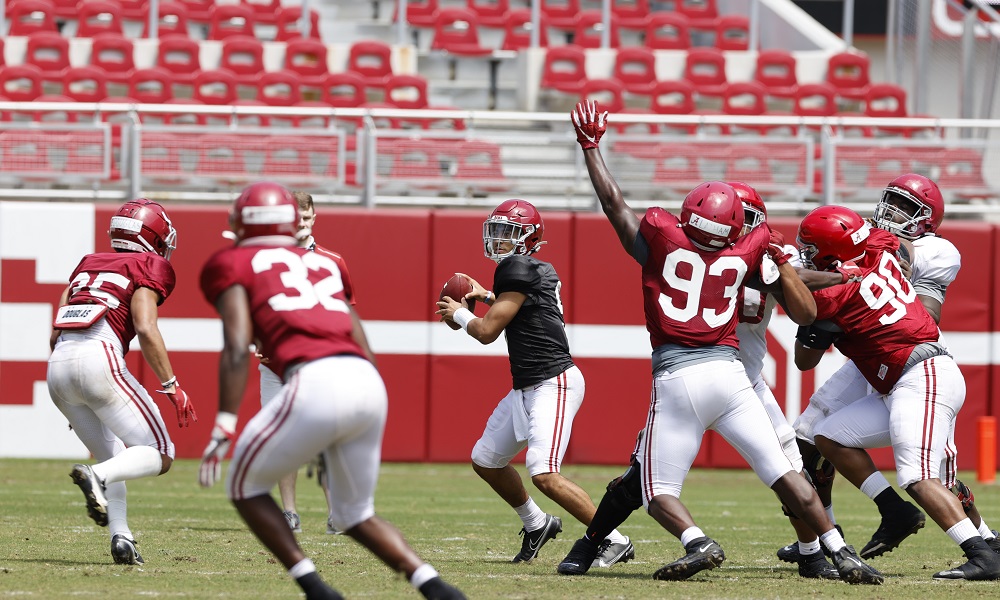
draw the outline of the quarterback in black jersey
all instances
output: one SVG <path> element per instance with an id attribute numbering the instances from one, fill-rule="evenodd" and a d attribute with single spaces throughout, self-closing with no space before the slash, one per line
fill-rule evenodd
<path id="1" fill-rule="evenodd" d="M 523 200 L 508 200 L 499 205 L 484 223 L 483 234 L 485 256 L 497 262 L 493 293 L 469 277 L 473 290 L 463 298 L 445 298 L 437 304 L 437 316 L 455 323 L 482 344 L 492 343 L 504 332 L 507 341 L 513 388 L 497 405 L 472 453 L 473 468 L 515 511 L 523 522 L 522 548 L 512 562 L 530 561 L 537 556 L 542 545 L 563 530 L 560 517 L 544 513 L 530 498 L 517 471 L 509 463 L 522 450 L 527 448 L 526 466 L 534 486 L 586 526 L 594 516 L 596 508 L 586 492 L 558 472 L 570 439 L 574 417 L 582 404 L 585 388 L 584 378 L 570 356 L 560 296 L 561 283 L 553 266 L 531 256 L 541 248 L 544 225 L 536 207 Z M 607 567 L 633 558 L 634 549 L 629 539 L 615 530 L 607 537 L 593 566 Z M 467 300 L 479 300 L 491 306 L 484 317 L 477 319 L 468 308 Z"/>

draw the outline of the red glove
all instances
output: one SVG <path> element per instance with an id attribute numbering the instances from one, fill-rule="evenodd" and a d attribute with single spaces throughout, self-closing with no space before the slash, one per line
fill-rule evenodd
<path id="1" fill-rule="evenodd" d="M 606 130 L 607 111 L 599 112 L 596 100 L 588 100 L 578 103 L 571 116 L 577 135 L 577 140 L 584 150 L 597 148 L 600 140 Z"/>
<path id="2" fill-rule="evenodd" d="M 834 270 L 842 275 L 843 279 L 842 284 L 845 283 L 861 281 L 862 277 L 862 271 L 855 263 L 848 261 L 839 264 Z"/>
<path id="3" fill-rule="evenodd" d="M 793 256 L 785 250 L 785 242 L 783 236 L 779 231 L 769 228 L 770 234 L 769 243 L 766 250 L 768 255 L 778 267 L 789 262 L 787 261 Z"/>
<path id="4" fill-rule="evenodd" d="M 174 392 L 169 392 L 163 389 L 157 391 L 166 395 L 173 404 L 177 412 L 178 426 L 182 428 L 187 426 L 193 422 L 197 422 L 197 418 L 193 404 L 186 392 L 181 389 L 175 378 L 173 385 Z"/>

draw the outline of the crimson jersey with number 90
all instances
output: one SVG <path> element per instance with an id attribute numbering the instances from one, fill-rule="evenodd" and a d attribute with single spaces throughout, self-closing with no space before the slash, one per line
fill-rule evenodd
<path id="1" fill-rule="evenodd" d="M 287 368 L 294 364 L 334 355 L 351 354 L 365 356 L 351 335 L 352 323 L 340 271 L 335 261 L 324 255 L 294 246 L 280 247 L 244 246 L 224 249 L 211 257 L 201 272 L 201 288 L 207 300 L 214 305 L 220 294 L 233 285 L 240 285 L 247 290 L 255 336 L 269 352 L 269 366 L 282 379 Z"/>
<path id="2" fill-rule="evenodd" d="M 703 251 L 694 246 L 679 226 L 679 221 L 674 215 L 660 208 L 650 208 L 640 223 L 640 234 L 648 245 L 649 253 L 642 271 L 642 280 L 646 322 L 653 348 L 669 343 L 695 347 L 723 345 L 739 348 L 738 340 L 735 334 L 742 288 L 749 274 L 757 272 L 769 240 L 769 229 L 765 226 L 758 227 L 729 247 L 715 251 Z"/>

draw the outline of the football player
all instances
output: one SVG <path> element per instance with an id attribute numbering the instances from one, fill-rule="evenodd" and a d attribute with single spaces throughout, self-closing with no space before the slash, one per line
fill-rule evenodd
<path id="1" fill-rule="evenodd" d="M 585 525 L 589 525 L 596 508 L 587 493 L 559 472 L 570 439 L 574 418 L 583 402 L 585 387 L 583 376 L 570 355 L 560 296 L 561 282 L 553 266 L 532 256 L 543 246 L 544 225 L 540 214 L 530 202 L 513 199 L 500 204 L 483 224 L 484 255 L 497 263 L 492 292 L 470 277 L 473 290 L 458 300 L 447 297 L 437 303 L 437 315 L 460 326 L 466 333 L 484 345 L 492 342 L 505 333 L 513 382 L 511 391 L 499 402 L 472 451 L 473 468 L 517 513 L 523 524 L 522 548 L 512 562 L 532 561 L 543 545 L 563 530 L 560 517 L 544 513 L 527 492 L 516 470 L 510 464 L 511 459 L 527 446 L 526 466 L 534 486 Z M 632 559 L 635 550 L 629 538 L 614 530 L 608 533 L 601 557 L 606 566 Z M 478 318 L 467 308 L 469 299 L 484 302 L 490 307 L 484 317 Z"/>
<path id="2" fill-rule="evenodd" d="M 899 261 L 920 301 L 934 320 L 939 321 L 946 290 L 959 271 L 961 258 L 954 244 L 935 234 L 944 217 L 944 200 L 938 186 L 928 178 L 917 174 L 904 174 L 891 181 L 884 190 L 874 213 L 873 225 L 901 238 L 900 251 L 907 256 Z M 868 383 L 852 361 L 848 361 L 812 396 L 806 408 L 794 424 L 803 456 L 814 482 L 832 520 L 833 516 L 831 492 L 835 469 L 815 448 L 814 434 L 821 421 L 844 406 L 868 395 L 871 391 Z M 899 546 L 903 540 L 925 526 L 925 517 L 918 508 L 900 497 L 862 449 L 855 449 L 856 464 L 864 464 L 864 471 L 856 474 L 867 481 L 860 489 L 875 502 L 882 516 L 882 523 L 860 553 L 862 558 L 877 557 Z M 952 431 L 947 445 L 946 464 L 941 468 L 945 483 L 959 498 L 979 532 L 995 551 L 1000 549 L 1000 542 L 981 516 L 975 505 L 972 492 L 956 476 L 957 451 Z M 829 348 L 837 334 L 827 324 L 817 323 L 799 331 L 800 342 L 809 347 L 819 349 Z M 797 544 L 793 543 L 778 550 L 779 559 L 795 563 L 800 556 Z"/>
<path id="3" fill-rule="evenodd" d="M 300 218 L 298 224 L 300 246 L 325 256 L 336 262 L 340 271 L 346 297 L 351 306 L 356 306 L 356 298 L 353 284 L 345 261 L 341 255 L 318 245 L 312 233 L 316 220 L 316 216 L 313 198 L 310 194 L 299 191 L 291 192 L 298 205 Z M 300 519 L 296 506 L 296 488 L 297 470 L 281 478 L 278 485 L 284 515 L 292 532 L 302 532 Z M 281 380 L 267 365 L 269 360 L 258 346 L 257 355 L 260 360 L 259 368 L 260 378 L 261 406 L 264 406 L 277 396 L 283 384 Z M 332 523 L 333 506 L 326 480 L 326 470 L 321 453 L 318 458 L 317 479 L 326 497 L 328 509 L 327 534 L 341 533 Z"/>
<path id="4" fill-rule="evenodd" d="M 889 231 L 871 228 L 857 213 L 840 206 L 826 206 L 813 210 L 800 224 L 797 240 L 804 266 L 822 271 L 839 261 L 854 261 L 862 269 L 862 280 L 816 292 L 817 319 L 830 321 L 839 330 L 832 344 L 852 361 L 874 391 L 824 418 L 813 430 L 818 451 L 860 489 L 871 483 L 865 468 L 855 468 L 858 454 L 854 449 L 892 446 L 899 484 L 962 549 L 969 560 L 964 565 L 934 573 L 934 579 L 994 580 L 1000 578 L 1000 557 L 990 547 L 964 511 L 961 501 L 941 482 L 949 476 L 942 472 L 957 415 L 965 400 L 965 379 L 942 341 L 939 328 L 904 275 L 896 257 L 901 241 Z M 795 345 L 795 363 L 802 371 L 816 367 L 826 350 L 798 339 Z"/>
<path id="5" fill-rule="evenodd" d="M 276 183 L 260 182 L 248 186 L 235 201 L 229 220 L 237 244 L 213 254 L 201 272 L 201 287 L 206 299 L 218 310 L 223 322 L 224 345 L 221 356 L 219 412 L 200 466 L 199 479 L 202 486 L 211 486 L 221 477 L 221 462 L 235 435 L 237 416 L 249 371 L 249 345 L 256 337 L 267 351 L 270 367 L 285 382 L 277 397 L 251 419 L 237 441 L 226 483 L 228 496 L 252 532 L 279 559 L 310 600 L 343 598 L 318 577 L 314 564 L 304 555 L 270 491 L 281 478 L 323 452 L 333 500 L 333 524 L 374 553 L 389 567 L 403 574 L 426 598 L 461 599 L 465 595 L 442 580 L 434 568 L 419 558 L 393 526 L 374 514 L 374 496 L 380 461 L 380 450 L 387 410 L 386 391 L 357 315 L 347 300 L 339 267 L 333 259 L 300 246 L 298 205 L 290 192 Z"/>
<path id="6" fill-rule="evenodd" d="M 50 342 L 52 353 L 48 362 L 47 384 L 52 401 L 66 417 L 75 433 L 99 462 L 93 465 L 75 464 L 70 475 L 84 493 L 89 516 L 100 526 L 110 527 L 112 560 L 119 564 L 143 565 L 144 561 L 127 522 L 126 480 L 160 475 L 169 471 L 176 450 L 155 402 L 127 368 L 124 357 L 133 338 L 137 337 L 143 357 L 161 383 L 159 390 L 174 404 L 180 428 L 197 420 L 194 407 L 175 376 L 157 323 L 158 307 L 170 296 L 175 284 L 175 273 L 168 259 L 176 246 L 176 231 L 162 206 L 145 198 L 125 202 L 111 219 L 109 234 L 114 252 L 85 255 L 71 275 L 71 282 L 62 295 Z"/>
<path id="7" fill-rule="evenodd" d="M 809 291 L 788 262 L 783 241 L 764 224 L 739 238 L 746 217 L 734 188 L 722 182 L 700 183 L 683 201 L 680 219 L 660 208 L 650 208 L 641 220 L 626 204 L 600 153 L 599 142 L 605 131 L 607 114 L 593 100 L 578 104 L 571 116 L 597 196 L 624 249 L 641 265 L 646 320 L 653 348 L 653 389 L 644 438 L 635 457 L 642 466 L 641 492 L 646 511 L 681 542 L 687 554 L 653 573 L 653 579 L 682 580 L 725 561 L 722 547 L 703 533 L 679 498 L 683 483 L 697 453 L 706 429 L 716 430 L 742 454 L 760 478 L 796 514 L 802 517 L 830 550 L 841 579 L 853 583 L 882 584 L 883 576 L 858 558 L 823 511 L 815 491 L 793 468 L 739 359 L 736 304 L 747 276 L 760 271 L 764 255 L 772 257 L 790 318 L 799 325 L 812 323 L 816 308 Z"/>

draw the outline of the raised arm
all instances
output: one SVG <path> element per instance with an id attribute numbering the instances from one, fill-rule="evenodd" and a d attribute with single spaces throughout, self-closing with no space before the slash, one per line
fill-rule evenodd
<path id="1" fill-rule="evenodd" d="M 633 255 L 633 245 L 639 229 L 640 219 L 630 207 L 625 203 L 619 187 L 607 167 L 599 148 L 599 142 L 606 129 L 607 112 L 598 112 L 596 100 L 589 100 L 578 104 L 571 117 L 577 133 L 577 140 L 582 147 L 590 178 L 602 207 L 603 211 L 614 228 L 623 247 L 629 255 Z"/>

